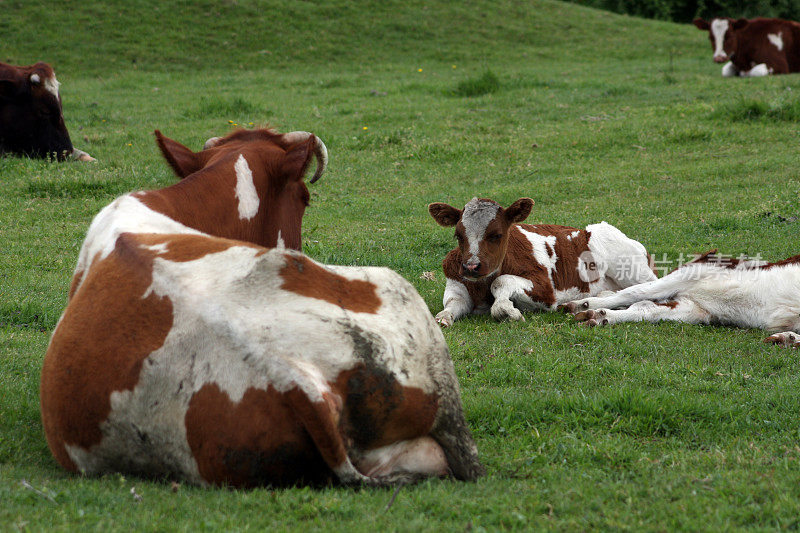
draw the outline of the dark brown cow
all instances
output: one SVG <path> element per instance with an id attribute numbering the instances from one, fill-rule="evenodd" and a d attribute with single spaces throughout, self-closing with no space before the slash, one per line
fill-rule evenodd
<path id="1" fill-rule="evenodd" d="M 74 149 L 64 122 L 59 91 L 59 84 L 51 67 L 47 63 L 40 62 L 30 66 L 14 66 L 0 62 L 0 153 L 10 153 L 35 157 L 62 160 L 69 158 L 85 161 L 95 161 L 92 157 L 84 152 Z"/>
<path id="2" fill-rule="evenodd" d="M 325 266 L 285 246 L 300 248 L 300 222 L 309 197 L 302 179 L 315 153 L 318 159 L 316 180 L 324 169 L 327 153 L 321 141 L 305 131 L 282 135 L 269 130 L 242 131 L 209 142 L 199 154 L 157 133 L 160 148 L 182 181 L 166 189 L 130 194 L 115 200 L 95 217 L 81 250 L 68 305 L 53 334 L 42 369 L 41 402 L 44 429 L 52 454 L 67 469 L 88 474 L 119 472 L 180 478 L 194 483 L 249 486 L 331 482 L 378 485 L 411 481 L 428 475 L 473 480 L 484 472 L 463 416 L 458 385 L 444 338 L 420 296 L 401 276 L 385 268 Z"/>
<path id="3" fill-rule="evenodd" d="M 643 245 L 625 236 L 620 230 L 605 222 L 588 226 L 583 230 L 565 226 L 520 224 L 531 212 L 533 200 L 523 197 L 504 209 L 493 200 L 473 198 L 462 211 L 443 203 L 429 204 L 429 212 L 441 226 L 454 226 L 458 247 L 449 253 L 442 264 L 447 280 L 443 299 L 444 309 L 435 317 L 442 326 L 449 326 L 465 314 L 490 312 L 495 319 L 525 320 L 520 310 L 550 310 L 566 302 L 605 291 L 616 290 L 657 278 L 648 265 L 649 257 Z"/>
<path id="4" fill-rule="evenodd" d="M 800 71 L 800 24 L 789 20 L 760 18 L 750 19 L 714 18 L 709 22 L 699 18 L 694 20 L 694 24 L 697 28 L 708 31 L 715 62 L 725 64 L 722 69 L 722 75 L 726 77 L 740 76 L 745 77 L 756 77 L 771 74 L 783 74 Z"/>

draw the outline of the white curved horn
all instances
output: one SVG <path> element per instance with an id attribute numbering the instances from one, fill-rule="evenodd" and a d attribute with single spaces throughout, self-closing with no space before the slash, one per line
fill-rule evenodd
<path id="1" fill-rule="evenodd" d="M 211 148 L 217 145 L 217 144 L 222 137 L 211 137 L 204 143 L 203 150 Z"/>
<path id="2" fill-rule="evenodd" d="M 315 172 L 309 183 L 315 183 L 321 176 L 324 172 L 328 162 L 328 154 L 327 149 L 324 143 L 320 138 L 315 136 L 314 153 L 317 159 L 317 167 Z M 283 134 L 283 140 L 288 144 L 294 144 L 305 141 L 312 135 L 310 132 L 302 131 L 296 131 Z"/>

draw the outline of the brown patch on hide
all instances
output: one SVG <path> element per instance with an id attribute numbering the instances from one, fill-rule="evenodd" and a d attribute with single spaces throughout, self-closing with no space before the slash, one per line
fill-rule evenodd
<path id="1" fill-rule="evenodd" d="M 361 280 L 351 280 L 333 272 L 314 262 L 305 256 L 286 254 L 286 265 L 280 270 L 280 276 L 284 280 L 280 288 L 307 297 L 322 300 L 354 312 L 369 313 L 376 313 L 381 305 L 381 301 L 376 292 L 377 287 L 372 283 Z"/>
<path id="2" fill-rule="evenodd" d="M 323 483 L 335 477 L 325 462 L 304 425 L 304 417 L 293 409 L 289 393 L 280 393 L 270 385 L 266 390 L 252 387 L 247 389 L 240 401 L 236 403 L 215 383 L 207 383 L 193 395 L 185 416 L 188 443 L 203 479 L 212 484 L 239 487 L 270 486 L 287 486 L 302 483 Z M 292 389 L 294 394 L 304 394 L 296 389 Z"/>
<path id="3" fill-rule="evenodd" d="M 169 298 L 153 294 L 143 297 L 152 282 L 153 252 L 142 250 L 135 234 L 124 234 L 117 239 L 115 248 L 106 258 L 94 262 L 86 272 L 80 289 L 74 293 L 62 318 L 53 335 L 44 360 L 41 379 L 41 408 L 43 424 L 49 447 L 60 464 L 71 470 L 77 470 L 66 450 L 65 445 L 79 446 L 87 450 L 102 440 L 101 423 L 106 420 L 111 410 L 110 397 L 114 391 L 132 390 L 137 384 L 143 362 L 151 353 L 161 347 L 173 324 L 172 304 Z"/>

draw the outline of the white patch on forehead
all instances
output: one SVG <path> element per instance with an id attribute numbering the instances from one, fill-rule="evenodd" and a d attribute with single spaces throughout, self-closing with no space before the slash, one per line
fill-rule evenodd
<path id="1" fill-rule="evenodd" d="M 714 38 L 715 47 L 714 52 L 714 56 L 718 56 L 725 55 L 725 52 L 723 48 L 724 37 L 729 28 L 729 21 L 722 19 L 713 19 L 711 26 L 711 32 Z"/>
<path id="2" fill-rule="evenodd" d="M 782 51 L 783 47 L 782 32 L 778 32 L 777 34 L 768 34 L 767 37 L 770 42 L 780 51 Z"/>
<path id="3" fill-rule="evenodd" d="M 240 219 L 251 219 L 257 213 L 260 201 L 256 189 L 254 185 L 252 172 L 244 156 L 241 153 L 234 166 L 237 180 L 236 182 L 235 193 L 238 200 L 238 208 Z"/>
<path id="4" fill-rule="evenodd" d="M 479 252 L 479 245 L 484 236 L 486 229 L 490 222 L 496 218 L 500 206 L 494 202 L 473 198 L 465 207 L 462 215 L 461 222 L 464 227 L 470 254 L 476 257 Z"/>

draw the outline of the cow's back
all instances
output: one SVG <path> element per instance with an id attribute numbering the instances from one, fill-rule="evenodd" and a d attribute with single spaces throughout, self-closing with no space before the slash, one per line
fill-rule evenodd
<path id="1" fill-rule="evenodd" d="M 750 21 L 747 26 L 738 31 L 738 40 L 737 49 L 732 61 L 740 71 L 748 71 L 759 64 L 764 63 L 776 73 L 800 72 L 800 26 L 797 22 L 778 19 L 757 18 Z"/>
<path id="2" fill-rule="evenodd" d="M 421 298 L 409 283 L 387 268 L 323 267 L 302 255 L 283 250 L 270 250 L 201 235 L 124 234 L 118 238 L 113 252 L 91 264 L 54 333 L 42 372 L 42 415 L 48 442 L 58 461 L 68 469 L 94 473 L 124 471 L 157 476 L 169 475 L 194 482 L 245 486 L 325 481 L 334 475 L 290 406 L 289 395 L 299 394 L 321 404 L 332 402 L 339 413 L 342 432 L 358 451 L 428 434 L 441 417 L 440 405 L 453 400 L 439 397 L 442 382 L 449 380 L 452 369 L 444 339 Z"/>

